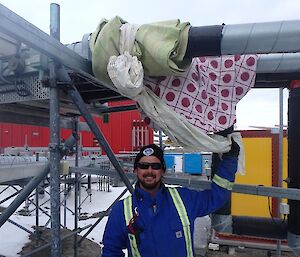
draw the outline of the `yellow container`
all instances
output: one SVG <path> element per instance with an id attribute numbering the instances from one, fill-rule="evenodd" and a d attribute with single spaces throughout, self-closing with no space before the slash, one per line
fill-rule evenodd
<path id="1" fill-rule="evenodd" d="M 246 176 L 237 175 L 236 179 L 236 183 L 241 184 L 272 186 L 277 186 L 278 176 L 278 162 L 279 158 L 278 151 L 279 134 L 273 134 L 269 131 L 243 131 L 242 134 L 245 150 L 245 156 L 246 166 L 245 164 Z M 252 216 L 261 217 L 270 217 L 272 212 L 275 217 L 278 211 L 278 204 L 276 200 L 263 196 L 234 193 L 232 195 L 232 215 Z M 283 173 L 282 178 L 287 179 L 287 140 L 284 136 L 283 147 Z M 283 186 L 286 187 L 286 183 L 283 182 Z"/>

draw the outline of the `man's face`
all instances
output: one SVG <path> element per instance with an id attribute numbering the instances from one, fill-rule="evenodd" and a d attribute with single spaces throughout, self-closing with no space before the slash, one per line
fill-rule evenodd
<path id="1" fill-rule="evenodd" d="M 144 156 L 139 160 L 138 165 L 135 171 L 137 173 L 137 177 L 140 184 L 141 188 L 150 193 L 154 193 L 155 192 L 159 189 L 161 182 L 162 177 L 164 173 L 160 160 L 157 157 L 153 156 Z"/>

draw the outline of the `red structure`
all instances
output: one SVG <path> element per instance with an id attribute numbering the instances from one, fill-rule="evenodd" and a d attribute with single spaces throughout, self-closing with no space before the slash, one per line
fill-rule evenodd
<path id="1" fill-rule="evenodd" d="M 126 152 L 130 152 L 138 149 L 142 145 L 153 142 L 153 130 L 147 127 L 141 118 L 140 113 L 136 110 L 132 111 L 118 112 L 115 113 L 107 114 L 105 118 L 96 117 L 95 119 L 107 140 L 115 153 Z M 3 152 L 3 148 L 12 146 L 19 147 L 27 145 L 30 147 L 44 147 L 49 145 L 49 129 L 45 127 L 26 125 L 22 125 L 6 123 L 0 123 L 0 153 Z M 85 131 L 80 131 L 80 143 L 84 146 L 91 146 L 95 147 L 99 144 L 91 132 Z M 134 104 L 130 99 L 125 101 L 113 102 L 109 103 L 109 106 L 120 106 Z M 71 130 L 61 129 L 61 138 L 66 139 L 71 132 Z"/>

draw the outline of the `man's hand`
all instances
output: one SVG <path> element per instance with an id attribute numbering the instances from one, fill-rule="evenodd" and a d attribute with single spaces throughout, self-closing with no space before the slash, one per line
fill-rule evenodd
<path id="1" fill-rule="evenodd" d="M 223 154 L 223 156 L 225 156 L 238 157 L 240 149 L 239 145 L 231 138 L 232 144 L 231 143 L 231 148 L 229 152 Z"/>

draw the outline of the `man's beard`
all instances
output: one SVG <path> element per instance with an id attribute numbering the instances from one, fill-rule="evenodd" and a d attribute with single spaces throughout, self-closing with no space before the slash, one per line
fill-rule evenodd
<path id="1" fill-rule="evenodd" d="M 150 190 L 154 189 L 159 185 L 162 183 L 162 178 L 160 178 L 160 180 L 156 182 L 150 184 L 143 181 L 144 180 L 138 179 L 139 184 L 141 185 L 146 189 Z"/>

